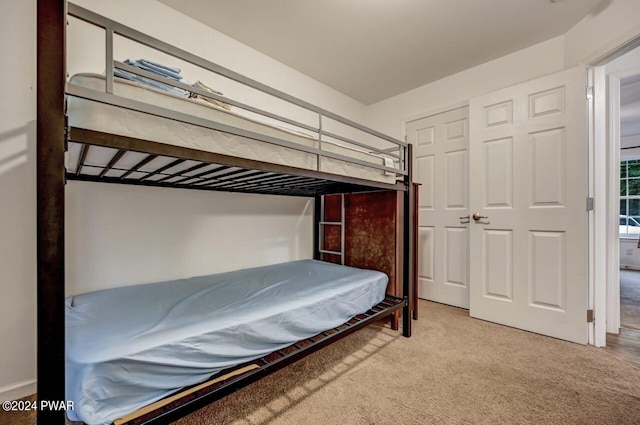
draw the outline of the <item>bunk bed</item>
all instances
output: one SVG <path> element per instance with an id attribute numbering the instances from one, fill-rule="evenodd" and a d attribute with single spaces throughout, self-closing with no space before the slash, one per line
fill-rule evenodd
<path id="1" fill-rule="evenodd" d="M 38 1 L 37 91 L 38 297 L 38 399 L 55 401 L 90 392 L 89 385 L 108 393 L 113 382 L 124 381 L 126 389 L 114 386 L 115 402 L 125 410 L 102 405 L 82 405 L 83 412 L 71 418 L 103 423 L 105 417 L 117 424 L 168 423 L 249 384 L 336 341 L 365 326 L 402 311 L 402 334 L 410 338 L 412 305 L 411 148 L 407 144 L 277 90 L 80 7 L 61 0 Z M 215 191 L 310 197 L 314 199 L 313 259 L 172 282 L 157 283 L 65 297 L 64 205 L 66 180 Z M 396 246 L 393 254 L 402 256 L 402 294 L 386 295 L 387 276 L 379 272 L 354 268 L 344 264 L 344 222 L 324 221 L 324 195 L 375 192 L 403 193 L 401 246 Z M 153 74 L 114 58 L 114 36 L 124 37 L 318 115 L 318 125 L 310 125 L 199 87 Z M 106 67 L 104 75 L 79 74 L 67 79 L 65 51 L 67 15 L 102 29 L 105 35 Z M 180 97 L 113 76 L 124 72 L 189 93 L 198 99 Z M 323 243 L 326 227 L 342 226 L 342 250 L 327 250 Z M 38 423 L 65 423 L 65 411 L 39 410 Z M 344 135 L 322 127 L 330 120 L 350 129 Z M 154 297 L 153 309 L 140 308 L 139 299 Z M 342 256 L 342 266 L 322 261 L 334 256 Z M 163 380 L 163 372 L 175 384 L 146 385 Z M 151 392 L 128 392 L 135 387 L 153 387 Z M 194 355 L 184 348 L 194 343 L 201 348 Z M 127 376 L 116 376 L 114 370 L 126 371 Z"/>

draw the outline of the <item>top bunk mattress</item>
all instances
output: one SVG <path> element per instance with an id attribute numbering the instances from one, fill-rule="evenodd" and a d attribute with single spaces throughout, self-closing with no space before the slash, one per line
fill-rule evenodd
<path id="1" fill-rule="evenodd" d="M 388 278 L 384 273 L 359 269 L 313 260 L 304 260 L 188 279 L 103 290 L 70 297 L 66 301 L 66 399 L 74 401 L 75 410 L 69 413 L 70 419 L 93 424 L 110 423 L 114 420 L 166 396 L 183 387 L 199 383 L 221 370 L 253 360 L 329 329 L 339 326 L 355 316 L 365 312 L 384 299 Z"/>
<path id="2" fill-rule="evenodd" d="M 313 170 L 317 170 L 317 155 L 241 136 L 109 105 L 69 95 L 68 100 L 69 126 L 169 144 L 237 157 Z M 307 147 L 317 147 L 317 136 L 280 127 L 245 116 L 240 112 L 230 111 L 199 99 L 185 98 L 120 78 L 114 78 L 114 95 L 138 101 L 280 139 Z M 328 157 L 322 157 L 319 171 L 391 184 L 396 182 L 396 174 Z M 393 159 L 334 142 L 322 140 L 322 150 L 389 167 L 394 167 Z M 97 74 L 75 74 L 68 83 L 98 91 L 104 92 L 105 77 Z"/>

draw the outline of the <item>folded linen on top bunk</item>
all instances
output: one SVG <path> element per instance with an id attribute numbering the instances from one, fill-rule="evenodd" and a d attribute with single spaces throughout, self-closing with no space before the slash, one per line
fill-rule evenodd
<path id="1" fill-rule="evenodd" d="M 191 84 L 188 81 L 184 80 L 180 74 L 181 70 L 178 68 L 171 67 L 144 59 L 134 60 L 126 59 L 124 63 L 154 74 L 187 84 Z M 114 75 L 118 77 L 137 82 L 156 88 L 163 91 L 185 97 L 189 96 L 190 92 L 176 87 L 125 71 L 118 69 L 114 69 Z"/>
<path id="2" fill-rule="evenodd" d="M 125 59 L 124 63 L 166 78 L 168 78 L 223 97 L 223 93 L 203 83 L 199 80 L 192 84 L 183 78 L 180 69 L 144 59 L 133 60 Z M 230 105 L 212 98 L 203 96 L 196 93 L 179 88 L 122 70 L 116 68 L 114 71 L 114 76 L 140 83 L 170 93 L 185 97 L 198 99 L 213 104 L 226 110 L 232 110 Z"/>
<path id="3" fill-rule="evenodd" d="M 253 360 L 346 322 L 355 315 L 363 313 L 384 299 L 388 279 L 385 274 L 312 260 L 303 260 L 225 273 L 160 283 L 117 288 L 69 297 L 66 302 L 66 397 L 74 402 L 75 410 L 69 413 L 70 419 L 93 424 L 111 423 L 115 419 L 167 396 L 180 388 L 199 383 L 221 370 Z"/>
<path id="4" fill-rule="evenodd" d="M 209 103 L 213 104 L 222 108 L 229 111 L 231 110 L 231 106 L 228 104 L 217 100 L 212 98 L 203 96 L 196 93 L 192 93 L 188 96 L 191 98 L 199 99 Z M 224 94 L 219 91 L 214 89 L 198 80 L 193 85 L 193 87 L 207 91 L 214 94 L 222 96 Z"/>

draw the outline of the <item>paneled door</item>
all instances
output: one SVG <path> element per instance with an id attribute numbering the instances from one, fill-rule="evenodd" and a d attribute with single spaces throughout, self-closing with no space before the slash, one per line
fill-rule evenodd
<path id="1" fill-rule="evenodd" d="M 471 128 L 470 155 L 470 214 L 470 316 L 583 344 L 587 342 L 588 268 L 588 215 L 586 201 L 588 192 L 585 78 L 586 72 L 582 66 L 472 99 L 470 104 Z"/>
<path id="2" fill-rule="evenodd" d="M 468 106 L 413 121 L 407 123 L 407 140 L 414 145 L 415 182 L 420 183 L 418 212 L 419 228 L 417 235 L 419 247 L 418 270 L 418 294 L 422 298 L 464 308 L 469 308 L 468 243 L 469 239 L 468 208 L 469 161 L 468 150 L 469 137 Z"/>

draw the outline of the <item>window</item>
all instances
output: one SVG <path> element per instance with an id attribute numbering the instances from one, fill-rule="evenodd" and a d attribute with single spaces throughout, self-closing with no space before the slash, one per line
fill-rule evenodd
<path id="1" fill-rule="evenodd" d="M 640 234 L 640 160 L 627 160 L 620 163 L 620 212 L 619 231 L 621 237 L 638 237 Z"/>

